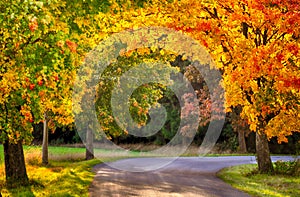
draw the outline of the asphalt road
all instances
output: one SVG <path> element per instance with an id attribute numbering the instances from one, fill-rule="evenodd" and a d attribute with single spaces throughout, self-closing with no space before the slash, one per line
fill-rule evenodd
<path id="1" fill-rule="evenodd" d="M 232 156 L 228 157 L 181 157 L 175 160 L 172 158 L 139 158 L 125 159 L 107 164 L 100 164 L 95 166 L 93 170 L 97 173 L 89 190 L 90 196 L 95 197 L 101 196 L 110 197 L 142 196 L 147 197 L 159 197 L 163 196 L 186 197 L 210 196 L 219 197 L 247 197 L 249 195 L 235 189 L 225 183 L 220 179 L 216 177 L 216 173 L 223 168 L 236 165 L 252 163 L 256 163 L 255 156 Z M 293 157 L 283 156 L 273 156 L 271 161 L 284 160 L 293 160 Z M 166 161 L 173 161 L 166 166 Z"/>

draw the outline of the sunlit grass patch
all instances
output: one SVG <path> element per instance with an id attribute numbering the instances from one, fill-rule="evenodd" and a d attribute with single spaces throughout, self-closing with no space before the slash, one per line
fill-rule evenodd
<path id="1" fill-rule="evenodd" d="M 296 197 L 300 196 L 300 176 L 272 175 L 268 175 L 264 174 L 252 173 L 257 167 L 257 165 L 251 164 L 236 166 L 223 169 L 218 174 L 219 177 L 230 184 L 234 187 L 238 189 L 242 190 L 254 196 L 286 197 Z"/>
<path id="2" fill-rule="evenodd" d="M 90 168 L 100 162 L 96 160 L 90 160 L 92 161 L 70 162 L 52 162 L 50 166 L 46 167 L 30 166 L 29 164 L 27 167 L 28 174 L 30 181 L 31 185 L 27 187 L 22 187 L 15 189 L 2 189 L 3 196 L 67 196 L 88 196 L 88 189 L 93 179 L 94 175 Z"/>
<path id="3" fill-rule="evenodd" d="M 96 160 L 85 161 L 84 156 L 85 148 L 49 147 L 49 154 L 50 164 L 44 167 L 41 163 L 41 147 L 37 146 L 24 146 L 24 150 L 27 173 L 30 180 L 30 186 L 22 186 L 12 189 L 7 188 L 5 184 L 4 159 L 3 154 L 3 146 L 0 144 L 0 191 L 3 196 L 54 196 L 88 196 L 88 189 L 93 179 L 94 174 L 91 170 L 92 167 L 102 161 Z"/>
<path id="4" fill-rule="evenodd" d="M 95 165 L 100 162 L 97 160 L 91 160 L 89 161 L 74 162 L 60 161 L 53 161 L 48 167 L 42 166 L 37 166 L 27 165 L 27 170 L 31 185 L 26 187 L 20 187 L 15 189 L 11 189 L 5 188 L 1 190 L 3 196 L 88 196 L 88 188 L 92 181 L 94 176 L 94 172 L 91 172 L 91 167 Z M 2 178 L 1 182 L 4 187 L 4 181 Z"/>
<path id="5" fill-rule="evenodd" d="M 3 146 L 0 144 L 0 191 L 3 196 L 24 196 L 28 197 L 33 196 L 77 196 L 88 196 L 88 189 L 95 175 L 91 168 L 95 165 L 104 161 L 113 161 L 122 158 L 128 157 L 128 155 L 123 155 L 118 153 L 112 154 L 110 150 L 105 150 L 95 149 L 96 154 L 104 155 L 101 158 L 102 161 L 96 160 L 85 161 L 85 148 L 59 147 L 49 147 L 49 163 L 46 167 L 41 164 L 41 154 L 42 148 L 39 146 L 24 146 L 24 150 L 27 173 L 30 180 L 30 186 L 22 186 L 12 189 L 7 188 L 5 184 L 4 162 L 3 151 Z M 135 153 L 130 155 L 134 157 Z"/>

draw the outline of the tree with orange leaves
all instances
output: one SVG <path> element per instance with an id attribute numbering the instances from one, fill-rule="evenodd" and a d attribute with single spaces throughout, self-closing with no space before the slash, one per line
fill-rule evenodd
<path id="1" fill-rule="evenodd" d="M 188 0 L 175 0 L 171 2 L 161 1 L 151 1 L 151 5 L 145 5 L 143 9 L 136 10 L 126 9 L 125 4 L 120 13 L 116 12 L 96 17 L 105 18 L 105 27 L 109 24 L 110 30 L 103 28 L 102 31 L 106 33 L 118 32 L 124 29 L 148 26 L 165 26 L 184 33 L 198 40 L 208 49 L 222 72 L 226 91 L 226 108 L 230 111 L 232 107 L 240 105 L 242 109 L 241 116 L 246 119 L 252 131 L 256 132 L 256 145 L 259 170 L 263 172 L 273 171 L 267 140 L 276 136 L 279 142 L 287 142 L 287 136 L 300 129 L 299 113 L 300 87 L 299 56 L 300 46 L 299 42 L 300 22 L 300 8 L 297 0 L 286 1 L 282 0 L 210 0 L 206 1 Z"/>
<path id="2" fill-rule="evenodd" d="M 177 24 L 175 28 L 191 34 L 198 38 L 210 51 L 223 73 L 226 95 L 227 108 L 242 105 L 242 116 L 247 119 L 251 130 L 256 132 L 256 147 L 259 169 L 262 172 L 268 172 L 274 170 L 270 158 L 267 139 L 276 136 L 279 142 L 287 142 L 286 136 L 291 135 L 293 131 L 299 131 L 300 98 L 299 85 L 300 78 L 299 65 L 299 57 L 300 7 L 296 1 L 285 1 L 275 0 L 253 1 L 248 0 L 234 1 L 217 0 L 204 3 L 194 2 L 202 15 L 199 19 L 193 20 L 187 20 L 185 25 Z"/>
<path id="3" fill-rule="evenodd" d="M 222 51 L 215 57 L 224 73 L 223 75 L 227 94 L 227 106 L 233 106 L 242 105 L 242 116 L 247 119 L 251 130 L 256 132 L 256 148 L 258 160 L 259 170 L 263 172 L 273 171 L 269 153 L 267 138 L 277 136 L 279 142 L 287 142 L 286 136 L 291 135 L 293 131 L 299 131 L 300 93 L 299 83 L 300 79 L 299 64 L 299 54 L 300 46 L 299 41 L 300 23 L 300 8 L 297 1 L 266 0 L 262 1 L 252 1 L 248 0 L 238 1 L 227 1 L 219 0 L 212 4 L 203 5 L 203 9 L 207 11 L 208 21 L 212 24 L 212 28 L 209 33 L 213 42 L 219 43 Z"/>

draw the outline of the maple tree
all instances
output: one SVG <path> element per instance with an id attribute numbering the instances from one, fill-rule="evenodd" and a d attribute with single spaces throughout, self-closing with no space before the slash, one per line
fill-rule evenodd
<path id="1" fill-rule="evenodd" d="M 4 142 L 6 173 L 7 179 L 14 180 L 18 179 L 26 181 L 27 177 L 23 154 L 22 143 L 31 140 L 32 123 L 46 122 L 45 115 L 49 116 L 55 124 L 68 124 L 73 121 L 70 111 L 71 105 L 70 101 L 71 85 L 74 79 L 76 69 L 87 52 L 95 47 L 102 40 L 117 32 L 128 29 L 136 29 L 140 27 L 158 26 L 167 27 L 183 32 L 202 43 L 210 52 L 223 75 L 226 92 L 226 106 L 228 110 L 239 105 L 242 106 L 242 116 L 247 120 L 251 130 L 257 133 L 257 149 L 259 169 L 264 172 L 272 170 L 268 147 L 267 138 L 277 137 L 279 142 L 286 141 L 286 136 L 291 135 L 293 131 L 299 131 L 299 91 L 300 85 L 299 62 L 299 6 L 296 0 L 285 1 L 281 0 L 242 0 L 238 1 L 228 0 L 202 1 L 188 0 L 161 1 L 153 0 L 149 3 L 142 1 L 143 8 L 136 8 L 136 1 L 117 2 L 100 1 L 102 2 L 80 0 L 73 2 L 56 0 L 51 2 L 41 1 L 6 1 L 0 2 L 0 36 L 0 66 L 0 105 L 2 113 L 0 115 L 0 139 Z M 136 115 L 136 120 L 145 123 L 147 115 L 147 107 L 158 100 L 147 102 L 141 97 L 137 105 L 132 98 L 132 113 Z M 104 14 L 99 8 L 110 12 Z M 106 115 L 99 118 L 106 121 Z M 142 92 L 146 89 L 140 88 L 138 92 Z M 159 91 L 153 95 L 161 95 Z M 147 89 L 148 93 L 152 91 Z"/>
<path id="2" fill-rule="evenodd" d="M 152 1 L 141 9 L 135 10 L 125 5 L 118 10 L 104 15 L 97 15 L 98 18 L 104 21 L 102 32 L 108 33 L 120 31 L 124 29 L 151 26 L 159 26 L 168 27 L 185 33 L 198 40 L 208 49 L 216 62 L 223 75 L 226 92 L 226 107 L 230 111 L 231 107 L 242 105 L 241 117 L 247 120 L 251 130 L 256 132 L 257 140 L 256 146 L 258 159 L 259 170 L 263 172 L 272 171 L 267 140 L 276 136 L 279 142 L 287 142 L 287 136 L 299 130 L 299 57 L 299 6 L 296 0 L 287 1 L 275 0 L 252 1 L 248 0 L 232 1 L 225 0 L 191 1 L 174 1 L 170 2 L 166 1 Z"/>
<path id="3" fill-rule="evenodd" d="M 1 92 L 0 97 L 0 103 L 1 109 L 0 122 L 1 140 L 4 145 L 6 178 L 8 182 L 27 182 L 28 178 L 26 172 L 22 144 L 31 142 L 32 136 L 32 124 L 44 121 L 46 124 L 45 115 L 49 118 L 51 117 L 52 125 L 65 125 L 70 124 L 73 120 L 71 108 L 71 92 L 72 82 L 76 73 L 76 66 L 82 61 L 76 50 L 77 45 L 73 40 L 74 38 L 70 36 L 68 21 L 61 18 L 61 13 L 67 2 L 59 1 L 46 2 L 42 1 L 28 1 L 24 2 L 16 1 L 2 1 L 0 5 L 1 13 L 0 18 L 1 50 L 0 54 L 1 58 L 0 85 Z"/>
<path id="4" fill-rule="evenodd" d="M 226 1 L 218 0 L 216 1 L 198 2 L 194 1 L 193 3 L 196 10 L 190 9 L 185 12 L 191 14 L 198 10 L 200 14 L 199 19 L 192 19 L 188 16 L 181 25 L 177 23 L 170 26 L 180 31 L 186 32 L 200 40 L 210 51 L 223 73 L 224 82 L 226 91 L 226 99 L 228 110 L 232 106 L 242 105 L 242 116 L 247 119 L 249 125 L 251 130 L 256 132 L 256 145 L 258 160 L 259 170 L 263 172 L 272 171 L 272 166 L 269 154 L 267 139 L 276 136 L 279 142 L 287 141 L 286 135 L 291 135 L 293 131 L 299 131 L 299 88 L 298 84 L 299 78 L 299 40 L 299 7 L 296 1 L 274 1 L 270 0 L 260 1 Z"/>
<path id="5" fill-rule="evenodd" d="M 138 27 L 142 27 L 160 24 L 166 18 L 168 18 L 168 16 L 161 15 L 159 11 L 154 9 L 162 3 L 154 4 L 157 2 L 151 2 L 151 6 L 149 6 L 148 8 L 146 4 L 145 9 L 150 8 L 144 12 L 144 9 L 136 9 L 131 6 L 129 1 L 127 4 L 123 4 L 120 6 L 116 4 L 112 4 L 111 8 L 111 12 L 107 13 L 100 13 L 95 15 L 94 17 L 97 21 L 101 21 L 101 23 L 98 23 L 99 29 L 98 34 L 96 34 L 96 38 L 104 39 L 108 37 L 114 33 L 119 32 L 123 30 L 130 29 L 136 30 Z M 99 94 L 106 99 L 104 103 L 102 99 L 99 106 L 106 112 L 100 114 L 98 117 L 103 121 L 104 125 L 108 125 L 103 128 L 107 133 L 110 133 L 116 136 L 120 135 L 122 133 L 115 123 L 110 111 L 109 102 L 106 106 L 107 101 L 109 101 L 109 93 L 106 92 L 113 87 L 110 86 L 113 84 L 108 84 L 100 83 L 100 92 Z M 116 70 L 112 70 L 106 71 L 112 74 L 120 75 L 125 70 L 120 67 Z M 143 113 L 139 114 L 144 117 L 144 123 L 147 116 L 147 108 L 149 105 L 149 103 L 143 107 L 147 106 Z M 82 89 L 86 90 L 88 92 L 86 85 L 82 85 Z M 141 50 L 136 52 L 143 54 L 145 50 Z M 87 74 L 88 74 L 89 70 L 86 70 L 81 72 Z M 206 111 L 210 105 L 207 100 Z M 135 104 L 134 109 L 139 107 L 137 103 L 132 103 Z M 82 98 L 83 101 L 87 99 L 82 96 L 77 96 Z M 82 80 L 78 80 L 79 82 L 84 80 L 86 78 L 82 78 Z M 203 94 L 200 92 L 198 94 L 203 96 Z M 80 108 L 76 111 L 80 113 Z M 162 4 L 166 4 L 163 1 Z M 165 24 L 165 26 L 169 23 Z M 91 60 L 92 62 L 95 60 Z M 153 13 L 151 12 L 156 11 Z M 159 17 L 156 16 L 159 15 Z"/>
<path id="6" fill-rule="evenodd" d="M 207 11 L 208 21 L 211 26 L 211 37 L 213 42 L 219 44 L 221 52 L 215 58 L 220 64 L 224 72 L 224 79 L 227 97 L 227 106 L 233 106 L 242 105 L 242 116 L 247 119 L 251 130 L 256 132 L 256 149 L 257 153 L 259 170 L 263 172 L 272 171 L 272 166 L 269 154 L 267 139 L 276 136 L 279 142 L 287 141 L 286 135 L 291 135 L 293 131 L 299 131 L 299 89 L 297 81 L 299 80 L 299 41 L 299 22 L 300 10 L 297 1 L 275 1 L 271 0 L 259 1 L 249 1 L 248 0 L 235 2 L 223 1 L 214 1 L 215 4 L 204 4 L 203 9 Z"/>

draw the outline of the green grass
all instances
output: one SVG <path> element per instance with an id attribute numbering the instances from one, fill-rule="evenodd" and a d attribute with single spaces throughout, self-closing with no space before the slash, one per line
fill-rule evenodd
<path id="1" fill-rule="evenodd" d="M 252 173 L 258 166 L 254 164 L 248 164 L 246 165 L 236 166 L 223 169 L 217 175 L 226 182 L 230 184 L 234 187 L 238 189 L 246 192 L 253 196 L 285 197 L 296 197 L 300 196 L 300 176 L 273 175 L 260 174 L 256 173 Z"/>

